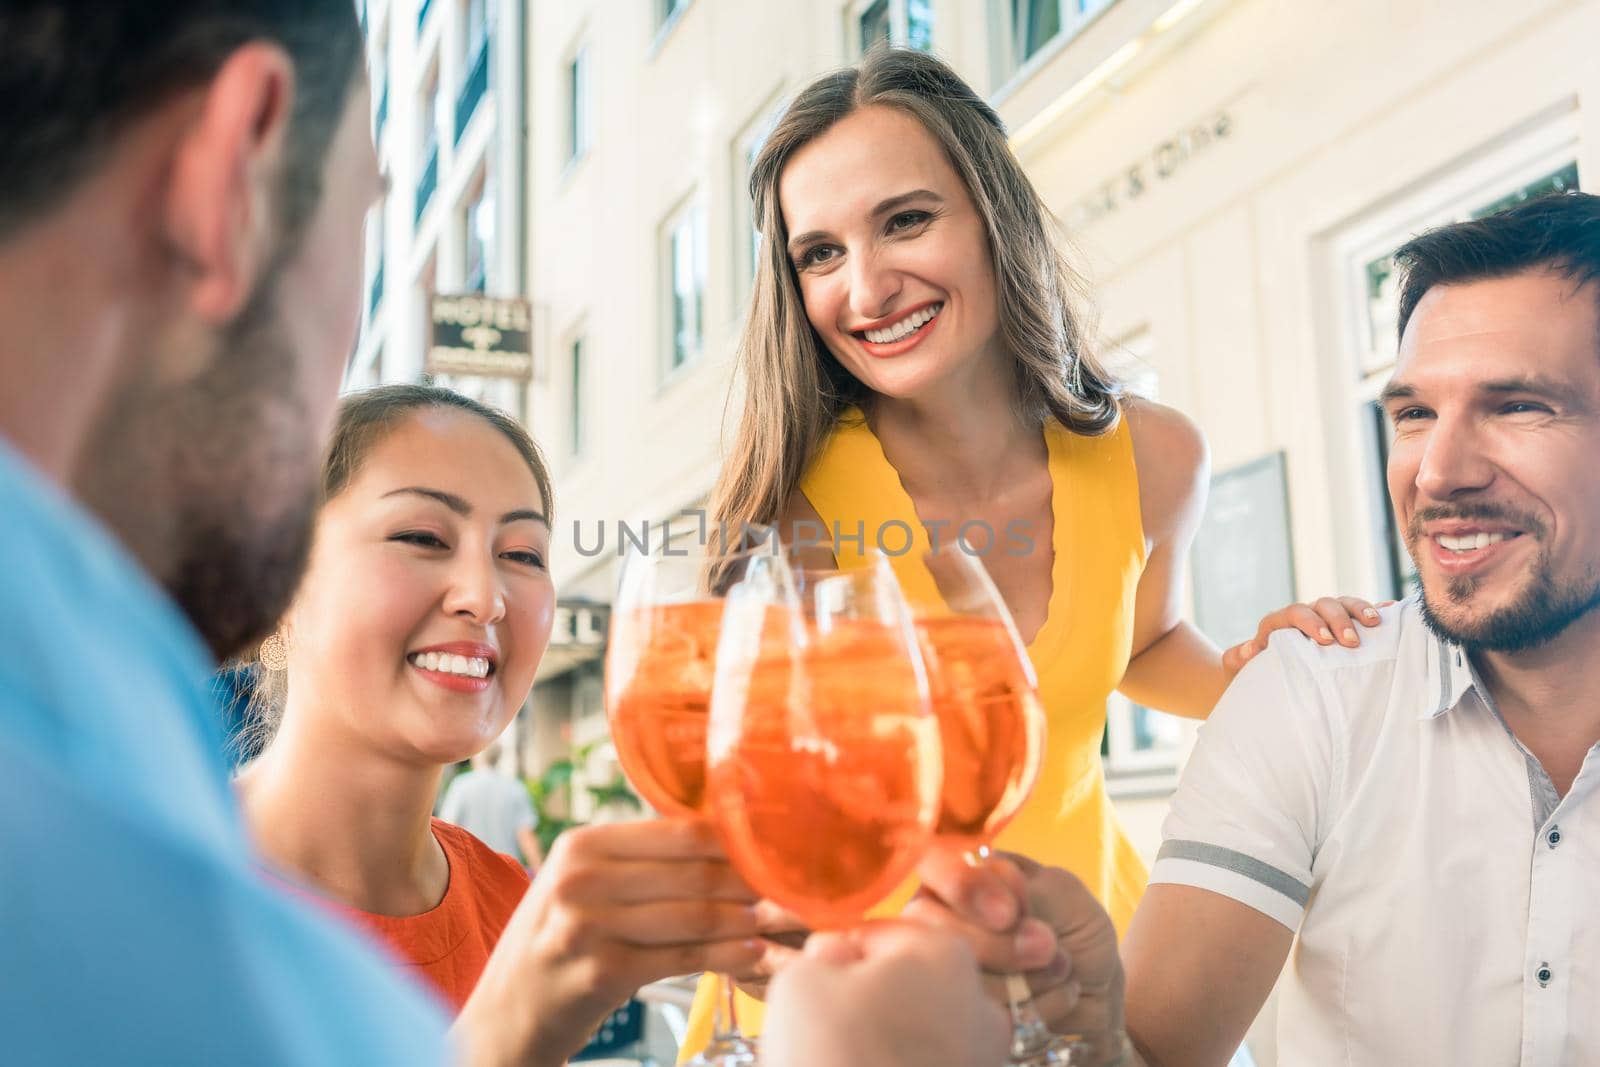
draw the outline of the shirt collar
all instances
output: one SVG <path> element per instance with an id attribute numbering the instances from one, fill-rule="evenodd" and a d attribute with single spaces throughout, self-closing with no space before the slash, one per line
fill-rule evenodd
<path id="1" fill-rule="evenodd" d="M 1430 630 L 1424 629 L 1429 646 L 1428 685 L 1426 689 L 1428 700 L 1420 710 L 1419 718 L 1425 720 L 1436 719 L 1457 707 L 1468 692 L 1477 688 L 1477 681 L 1468 657 L 1460 646 L 1447 641 Z"/>

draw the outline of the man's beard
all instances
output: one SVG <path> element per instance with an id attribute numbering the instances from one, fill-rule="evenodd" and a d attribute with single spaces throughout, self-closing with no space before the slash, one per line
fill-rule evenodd
<path id="1" fill-rule="evenodd" d="M 316 501 L 315 466 L 321 452 L 309 416 L 296 393 L 296 357 L 282 330 L 273 279 L 269 277 L 219 342 L 215 357 L 200 375 L 178 384 L 131 381 L 114 397 L 101 420 L 79 480 L 83 496 L 164 585 L 219 660 L 240 654 L 275 628 L 294 593 L 308 557 Z"/>
<path id="2" fill-rule="evenodd" d="M 1432 632 L 1470 653 L 1489 652 L 1514 653 L 1536 648 L 1555 639 L 1574 623 L 1600 607 L 1600 575 L 1594 567 L 1587 568 L 1581 580 L 1557 585 L 1553 561 L 1544 540 L 1546 527 L 1535 516 L 1515 513 L 1485 503 L 1423 509 L 1413 517 L 1406 540 L 1414 558 L 1418 558 L 1422 523 L 1447 518 L 1508 521 L 1537 543 L 1538 549 L 1527 585 L 1511 602 L 1479 619 L 1450 622 L 1442 616 L 1444 603 L 1467 606 L 1477 590 L 1478 580 L 1468 575 L 1442 579 L 1442 588 L 1431 588 L 1424 580 L 1420 605 L 1423 620 Z"/>

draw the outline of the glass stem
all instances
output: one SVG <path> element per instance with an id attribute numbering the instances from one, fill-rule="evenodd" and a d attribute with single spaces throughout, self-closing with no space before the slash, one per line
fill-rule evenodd
<path id="1" fill-rule="evenodd" d="M 712 1044 L 719 1046 L 740 1038 L 735 998 L 735 987 L 725 974 L 717 973 L 714 977 L 715 987 Z"/>

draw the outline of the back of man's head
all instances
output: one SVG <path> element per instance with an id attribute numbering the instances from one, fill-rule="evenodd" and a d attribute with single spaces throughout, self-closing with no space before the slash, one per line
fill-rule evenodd
<path id="1" fill-rule="evenodd" d="M 1575 289 L 1600 279 L 1600 196 L 1572 192 L 1540 197 L 1475 220 L 1439 227 L 1412 239 L 1394 253 L 1402 275 L 1397 334 L 1401 339 L 1422 297 L 1433 287 L 1507 277 L 1544 268 L 1568 278 Z"/>
<path id="2" fill-rule="evenodd" d="M 0 0 L 0 381 L 0 438 L 78 498 L 170 592 L 218 656 L 232 655 L 273 628 L 297 583 L 309 546 L 315 472 L 359 312 L 361 224 L 379 183 L 364 110 L 355 106 L 364 49 L 352 0 Z"/>
<path id="3" fill-rule="evenodd" d="M 305 221 L 317 202 L 319 165 L 341 117 L 361 54 L 360 31 L 349 0 L 5 0 L 0 3 L 0 196 L 0 242 L 31 221 L 46 215 L 90 174 L 125 128 L 171 95 L 207 82 L 235 50 L 249 41 L 265 41 L 283 48 L 294 64 L 296 91 L 282 201 L 285 229 L 291 236 Z"/>

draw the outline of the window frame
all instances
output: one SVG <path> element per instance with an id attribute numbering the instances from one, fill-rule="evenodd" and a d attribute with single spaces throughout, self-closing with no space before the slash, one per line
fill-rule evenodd
<path id="1" fill-rule="evenodd" d="M 564 140 L 563 165 L 568 173 L 587 157 L 592 146 L 592 81 L 588 43 L 581 43 L 571 50 L 562 66 L 563 76 L 563 136 Z"/>
<path id="2" fill-rule="evenodd" d="M 889 18 L 889 43 L 891 47 L 919 47 L 911 41 L 910 0 L 854 0 L 844 11 L 844 35 L 847 54 L 859 58 L 863 57 L 870 46 L 862 33 L 862 21 L 868 12 L 879 3 L 885 4 Z M 922 0 L 928 7 L 928 51 L 934 49 L 934 0 Z"/>
<path id="3" fill-rule="evenodd" d="M 1012 84 L 1024 80 L 1065 48 L 1117 4 L 1119 0 L 1032 0 L 1056 4 L 1059 27 L 1053 35 L 1039 42 L 1032 53 L 1024 54 L 1014 7 L 1017 0 L 990 0 L 990 21 L 994 44 L 992 54 L 996 61 L 999 76 L 994 80 L 999 90 L 996 96 L 1003 97 Z M 1088 4 L 1088 10 L 1073 10 L 1081 1 Z"/>
<path id="4" fill-rule="evenodd" d="M 733 256 L 734 308 L 737 313 L 743 311 L 750 300 L 759 263 L 761 239 L 748 186 L 754 159 L 782 116 L 786 102 L 782 85 L 774 89 L 736 134 L 731 144 L 733 227 Z"/>
<path id="5" fill-rule="evenodd" d="M 678 200 L 657 229 L 657 252 L 660 280 L 657 287 L 659 306 L 660 338 L 659 378 L 663 387 L 691 371 L 702 361 L 706 346 L 706 301 L 708 284 L 707 221 L 704 199 L 697 189 Z M 694 346 L 678 359 L 678 336 L 676 313 L 679 290 L 677 285 L 679 254 L 674 242 L 679 231 L 686 229 L 691 242 L 689 260 L 695 283 Z"/>
<path id="6" fill-rule="evenodd" d="M 586 388 L 588 379 L 586 353 L 588 341 L 587 334 L 580 330 L 570 335 L 565 346 L 568 356 L 568 421 L 568 457 L 575 461 L 584 458 L 588 441 L 589 422 L 588 418 Z"/>
<path id="7" fill-rule="evenodd" d="M 465 291 L 488 294 L 494 248 L 493 241 L 495 205 L 493 199 L 496 194 L 492 161 L 486 158 L 480 165 L 476 174 L 468 181 L 459 214 L 462 238 L 462 284 Z M 475 289 L 471 261 L 474 233 L 473 216 L 475 208 L 489 211 L 489 231 L 479 242 L 479 268 L 481 273 L 480 286 Z"/>

